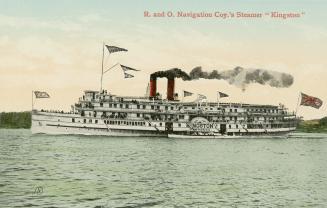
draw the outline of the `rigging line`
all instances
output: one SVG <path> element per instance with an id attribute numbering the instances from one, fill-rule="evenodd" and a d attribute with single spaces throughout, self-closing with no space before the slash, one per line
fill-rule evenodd
<path id="1" fill-rule="evenodd" d="M 111 67 L 102 73 L 104 74 L 119 64 L 120 63 L 117 63 Z"/>

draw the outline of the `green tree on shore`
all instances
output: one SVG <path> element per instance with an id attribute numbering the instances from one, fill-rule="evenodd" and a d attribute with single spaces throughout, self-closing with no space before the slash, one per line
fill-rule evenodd
<path id="1" fill-rule="evenodd" d="M 0 113 L 0 128 L 30 128 L 31 126 L 31 112 L 4 112 Z"/>

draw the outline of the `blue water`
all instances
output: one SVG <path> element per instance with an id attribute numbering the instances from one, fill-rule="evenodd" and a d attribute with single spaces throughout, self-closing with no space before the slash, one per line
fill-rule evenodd
<path id="1" fill-rule="evenodd" d="M 42 135 L 32 136 L 29 130 L 0 130 L 0 207 L 89 207 L 96 208 L 127 207 L 131 208 L 146 207 L 327 207 L 327 135 L 319 134 L 298 134 L 286 139 L 179 139 L 157 138 L 127 138 L 72 136 L 48 136 Z"/>

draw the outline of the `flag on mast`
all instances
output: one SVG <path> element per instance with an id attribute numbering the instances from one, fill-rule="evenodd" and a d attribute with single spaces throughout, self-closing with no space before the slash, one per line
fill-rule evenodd
<path id="1" fill-rule="evenodd" d="M 204 95 L 200 94 L 198 94 L 198 100 L 203 100 L 208 98 Z"/>
<path id="2" fill-rule="evenodd" d="M 127 66 L 123 65 L 120 64 L 121 67 L 124 72 L 131 70 L 134 71 L 141 71 Z"/>
<path id="3" fill-rule="evenodd" d="M 35 97 L 38 98 L 50 98 L 49 94 L 46 92 L 38 91 L 34 91 Z"/>
<path id="4" fill-rule="evenodd" d="M 230 96 L 226 94 L 218 91 L 218 94 L 220 98 L 228 97 Z"/>
<path id="5" fill-rule="evenodd" d="M 301 100 L 300 105 L 313 107 L 317 109 L 318 109 L 322 106 L 323 102 L 322 100 L 316 97 L 310 96 L 301 92 Z"/>
<path id="6" fill-rule="evenodd" d="M 107 48 L 110 54 L 111 53 L 123 51 L 129 51 L 126 49 L 114 46 L 105 45 Z"/>
<path id="7" fill-rule="evenodd" d="M 135 76 L 130 74 L 129 74 L 125 72 L 124 73 L 124 78 L 133 78 Z"/>
<path id="8" fill-rule="evenodd" d="M 192 96 L 193 94 L 194 93 L 190 92 L 184 90 L 183 93 L 183 97 Z"/>

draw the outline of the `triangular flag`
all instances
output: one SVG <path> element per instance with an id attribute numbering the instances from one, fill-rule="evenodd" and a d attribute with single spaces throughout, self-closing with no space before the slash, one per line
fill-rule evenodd
<path id="1" fill-rule="evenodd" d="M 121 48 L 120 47 L 112 46 L 105 45 L 107 48 L 110 54 L 111 53 L 123 51 L 129 51 L 127 49 Z"/>
<path id="2" fill-rule="evenodd" d="M 141 71 L 127 66 L 123 65 L 120 64 L 121 67 L 125 72 L 129 70 L 136 71 Z"/>
<path id="3" fill-rule="evenodd" d="M 219 97 L 221 98 L 225 97 L 229 97 L 230 96 L 226 94 L 218 91 Z"/>
<path id="4" fill-rule="evenodd" d="M 188 96 L 192 96 L 193 94 L 194 93 L 190 92 L 184 90 L 183 92 L 183 96 L 186 97 Z"/>
<path id="5" fill-rule="evenodd" d="M 130 74 L 129 74 L 125 72 L 124 73 L 124 78 L 133 78 L 135 76 Z"/>

